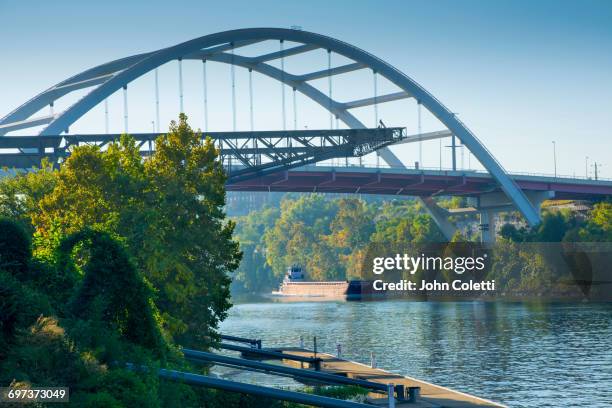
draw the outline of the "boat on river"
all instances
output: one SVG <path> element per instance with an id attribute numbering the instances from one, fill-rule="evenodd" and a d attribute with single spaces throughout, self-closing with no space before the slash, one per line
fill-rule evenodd
<path id="1" fill-rule="evenodd" d="M 277 291 L 273 291 L 272 295 L 278 297 L 320 298 L 330 298 L 359 299 L 384 295 L 384 291 L 374 291 L 372 281 L 360 280 L 324 281 L 311 281 L 306 279 L 305 273 L 302 267 L 298 265 L 292 265 L 287 271 Z"/>

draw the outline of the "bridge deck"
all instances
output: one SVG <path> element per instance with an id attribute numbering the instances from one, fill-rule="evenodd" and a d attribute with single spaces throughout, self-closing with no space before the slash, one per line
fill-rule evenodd
<path id="1" fill-rule="evenodd" d="M 416 386 L 421 387 L 421 396 L 416 403 L 407 403 L 397 404 L 398 407 L 438 407 L 461 408 L 488 407 L 505 407 L 503 405 L 484 399 L 436 385 L 407 376 L 403 376 L 380 369 L 367 366 L 359 363 L 338 358 L 332 355 L 324 353 L 317 353 L 317 357 L 322 359 L 321 371 L 343 375 L 353 378 L 357 378 L 375 382 L 384 383 L 403 384 L 406 388 Z M 314 353 L 308 350 L 291 348 L 282 350 L 284 353 L 306 357 L 314 357 Z M 300 365 L 293 361 L 285 360 L 285 364 Z"/>
<path id="2" fill-rule="evenodd" d="M 227 183 L 227 191 L 296 192 L 307 192 L 420 196 L 426 197 L 440 195 L 478 196 L 484 193 L 501 191 L 499 186 L 489 174 L 470 170 L 442 170 L 399 168 L 378 168 L 351 166 L 347 167 L 337 166 L 319 166 L 309 165 L 294 169 L 256 176 L 247 180 L 236 181 L 232 180 Z M 599 180 L 565 177 L 561 176 L 557 177 L 541 175 L 509 174 L 523 191 L 555 191 L 555 199 L 588 200 L 600 200 L 612 197 L 612 180 Z M 29 167 L 41 159 L 37 155 L 19 154 L 19 159 L 23 161 L 31 160 Z M 15 172 L 5 171 L 0 167 L 0 177 L 10 175 Z"/>
<path id="3" fill-rule="evenodd" d="M 307 166 L 296 169 L 267 175 L 235 183 L 228 183 L 227 190 L 232 191 L 254 191 L 309 192 L 377 194 L 415 196 L 450 195 L 477 196 L 484 193 L 499 191 L 499 186 L 489 174 L 467 170 L 450 171 L 411 169 L 351 167 Z M 547 176 L 525 175 L 511 175 L 520 188 L 527 191 L 555 191 L 555 199 L 601 199 L 612 195 L 612 180 L 590 180 Z"/>

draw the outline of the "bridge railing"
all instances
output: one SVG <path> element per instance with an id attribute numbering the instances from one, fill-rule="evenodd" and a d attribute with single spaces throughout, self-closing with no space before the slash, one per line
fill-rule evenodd
<path id="1" fill-rule="evenodd" d="M 453 173 L 473 173 L 481 175 L 489 175 L 489 172 L 483 169 L 474 169 L 460 168 L 454 169 L 447 167 L 399 166 L 393 166 L 381 163 L 380 165 L 367 163 L 359 164 L 348 164 L 341 162 L 331 164 L 327 162 L 319 162 L 315 167 L 349 168 L 374 168 L 403 170 L 420 171 L 431 171 Z M 556 179 L 565 179 L 591 181 L 612 181 L 612 178 L 602 177 L 595 178 L 576 175 L 553 174 L 536 172 L 519 172 L 511 171 L 507 173 L 512 176 L 520 176 L 543 177 L 548 178 L 552 181 Z"/>

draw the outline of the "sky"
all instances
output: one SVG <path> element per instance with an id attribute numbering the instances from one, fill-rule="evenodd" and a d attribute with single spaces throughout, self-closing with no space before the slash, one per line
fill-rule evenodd
<path id="1" fill-rule="evenodd" d="M 470 0 L 458 1 L 240 1 L 62 1 L 0 0 L 0 44 L 3 58 L 0 67 L 0 117 L 48 87 L 90 67 L 125 56 L 166 47 L 204 35 L 236 28 L 301 26 L 304 30 L 323 34 L 345 41 L 376 55 L 414 79 L 459 116 L 509 172 L 554 173 L 553 142 L 555 147 L 558 175 L 593 175 L 592 163 L 597 162 L 600 177 L 612 177 L 612 2 L 591 0 L 575 1 Z M 211 63 L 208 70 L 209 130 L 231 130 L 232 116 L 229 66 Z M 255 129 L 281 129 L 281 85 L 257 75 L 253 79 Z M 130 132 L 148 132 L 155 127 L 153 73 L 149 73 L 129 85 Z M 185 110 L 194 128 L 203 127 L 201 62 L 183 62 Z M 161 128 L 178 115 L 177 62 L 171 62 L 160 68 Z M 372 96 L 372 73 L 364 70 L 333 79 L 333 97 L 341 102 Z M 413 99 L 379 105 L 378 116 L 389 126 L 405 126 L 409 134 L 417 133 L 417 108 Z M 298 94 L 296 114 L 298 128 L 329 128 L 328 113 Z M 236 69 L 237 130 L 249 130 L 248 79 L 246 70 Z M 327 60 L 323 49 L 285 60 L 287 71 L 298 74 L 326 68 Z M 105 124 L 102 103 L 72 126 L 70 133 L 102 132 Z M 118 93 L 109 98 L 110 131 L 123 131 L 122 95 Z M 439 167 L 439 142 L 424 143 L 422 167 Z M 411 144 L 392 149 L 408 165 L 418 159 L 418 146 Z M 243 54 L 276 51 L 279 44 L 271 42 L 235 51 Z M 442 130 L 444 126 L 425 111 L 422 131 Z M 353 112 L 365 123 L 373 126 L 375 116 L 372 106 Z M 286 89 L 287 127 L 293 127 L 293 110 L 290 89 Z M 57 103 L 54 111 L 59 112 L 85 93 L 80 93 Z M 379 94 L 398 91 L 382 78 L 378 80 Z M 465 152 L 462 167 L 479 168 L 474 158 Z M 450 152 L 443 141 L 443 167 L 450 166 Z M 341 56 L 333 55 L 333 66 L 347 63 Z M 327 80 L 312 83 L 327 93 Z"/>

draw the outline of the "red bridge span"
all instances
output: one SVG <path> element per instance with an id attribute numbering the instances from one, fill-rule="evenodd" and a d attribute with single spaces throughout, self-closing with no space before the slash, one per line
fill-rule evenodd
<path id="1" fill-rule="evenodd" d="M 283 171 L 233 183 L 228 183 L 227 191 L 302 192 L 372 194 L 430 197 L 435 196 L 467 196 L 476 197 L 489 193 L 501 192 L 499 185 L 489 174 L 470 170 L 431 170 L 388 168 L 307 166 L 296 169 Z M 551 192 L 550 197 L 555 199 L 602 200 L 612 198 L 612 180 L 599 180 L 560 176 L 510 174 L 517 184 L 524 192 Z"/>

